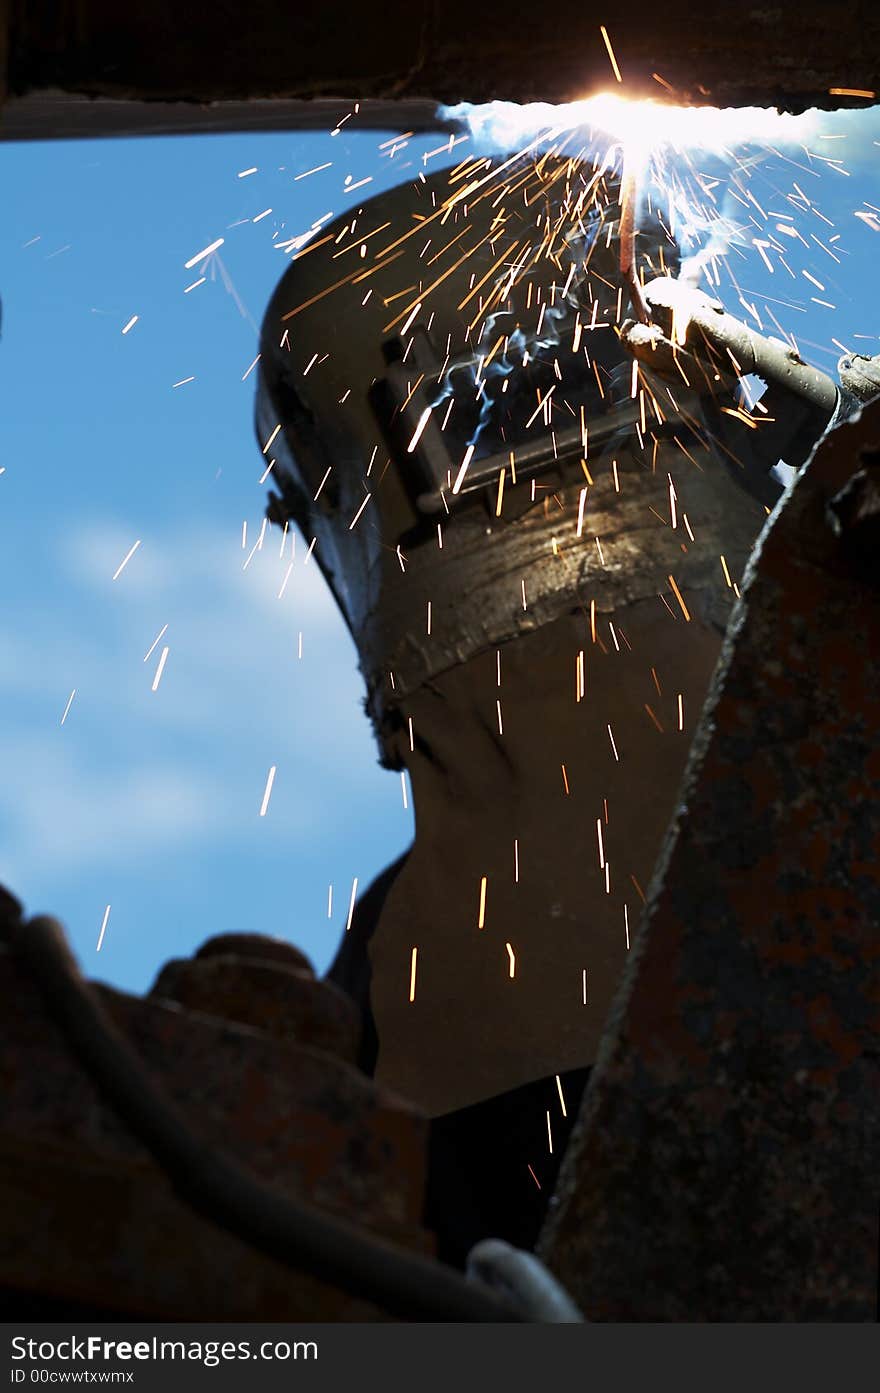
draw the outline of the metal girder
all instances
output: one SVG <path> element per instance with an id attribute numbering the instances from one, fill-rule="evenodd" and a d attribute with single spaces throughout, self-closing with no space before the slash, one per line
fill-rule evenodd
<path id="1" fill-rule="evenodd" d="M 880 1179 L 880 401 L 828 436 L 771 517 L 755 550 L 694 744 L 676 815 L 654 875 L 642 928 L 611 1015 L 576 1133 L 563 1164 L 555 1213 L 542 1238 L 541 1253 L 592 1320 L 872 1320 L 876 1318 Z"/>
<path id="2" fill-rule="evenodd" d="M 857 0 L 835 12 L 833 24 L 822 0 L 804 0 L 797 6 L 755 6 L 733 17 L 727 0 L 669 0 L 660 8 L 650 0 L 631 0 L 619 25 L 594 0 L 557 0 L 551 23 L 543 23 L 525 0 L 475 6 L 463 0 L 386 0 L 380 11 L 360 0 L 341 0 L 329 5 L 292 5 L 285 0 L 215 0 L 209 11 L 174 0 L 82 0 L 60 6 L 55 0 L 0 0 L 0 63 L 6 46 L 6 89 L 12 97 L 48 89 L 143 102 L 239 102 L 269 98 L 397 99 L 567 101 L 619 86 L 599 26 L 606 24 L 626 93 L 688 103 L 723 105 L 838 106 L 848 101 L 831 89 L 880 89 L 880 10 L 869 0 Z"/>

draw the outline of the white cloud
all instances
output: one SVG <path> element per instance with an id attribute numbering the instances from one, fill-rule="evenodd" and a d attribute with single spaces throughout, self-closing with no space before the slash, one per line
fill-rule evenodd
<path id="1" fill-rule="evenodd" d="M 395 798 L 388 776 L 378 773 L 371 734 L 360 708 L 362 689 L 352 645 L 314 560 L 305 565 L 302 541 L 282 599 L 277 597 L 290 561 L 290 541 L 279 559 L 280 532 L 270 531 L 245 571 L 240 539 L 180 530 L 147 535 L 115 583 L 110 578 L 138 535 L 129 526 L 91 523 L 69 531 L 57 551 L 58 574 L 47 585 L 67 598 L 65 606 L 48 606 L 37 591 L 28 610 L 27 587 L 0 631 L 0 692 L 15 709 L 0 737 L 0 811 L 7 826 L 0 872 L 13 885 L 27 881 L 48 861 L 55 870 L 145 860 L 167 847 L 228 840 L 241 852 L 253 837 L 274 841 L 332 836 L 339 803 L 353 787 Z M 258 820 L 258 808 L 270 763 L 279 768 L 269 816 Z M 163 647 L 170 649 L 157 692 L 150 690 Z M 146 664 L 143 657 L 165 623 L 169 626 Z M 73 687 L 77 693 L 62 729 L 61 716 Z M 303 660 L 297 658 L 299 632 L 303 634 Z"/>
<path id="2" fill-rule="evenodd" d="M 34 879 L 49 863 L 55 876 L 112 858 L 116 861 L 153 856 L 164 847 L 177 847 L 228 830 L 221 786 L 202 772 L 137 762 L 127 768 L 97 767 L 84 761 L 80 752 L 57 748 L 32 735 L 0 743 L 0 762 L 4 770 L 4 799 L 8 824 L 0 854 L 0 879 L 12 884 Z"/>

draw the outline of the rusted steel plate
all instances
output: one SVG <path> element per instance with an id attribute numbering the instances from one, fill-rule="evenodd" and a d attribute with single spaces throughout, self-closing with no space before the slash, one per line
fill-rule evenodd
<path id="1" fill-rule="evenodd" d="M 288 1272 L 192 1214 L 175 1196 L 141 1147 L 103 1105 L 46 1013 L 36 988 L 0 950 L 0 996 L 5 1010 L 0 1054 L 0 1188 L 5 1196 L 0 1219 L 0 1287 L 109 1309 L 197 1319 L 363 1318 L 362 1307 L 320 1283 Z M 274 1039 L 261 1032 L 153 1000 L 139 1000 L 101 986 L 101 1002 L 198 1133 L 285 1193 L 295 1195 L 410 1247 L 427 1250 L 431 1242 L 421 1228 L 427 1125 L 419 1114 L 331 1054 Z"/>
<path id="2" fill-rule="evenodd" d="M 173 1001 L 192 1011 L 198 1011 L 254 1027 L 273 1038 L 326 1051 L 355 1065 L 361 1036 L 361 1018 L 353 1002 L 331 983 L 317 979 L 304 956 L 284 943 L 254 935 L 224 935 L 205 944 L 192 959 L 171 960 L 162 967 L 150 992 L 152 999 Z"/>
<path id="3" fill-rule="evenodd" d="M 874 494 L 880 432 L 880 402 L 829 436 L 769 522 L 753 557 L 685 776 L 679 808 L 655 873 L 641 932 L 611 1017 L 576 1135 L 564 1163 L 554 1217 L 543 1234 L 542 1254 L 593 1320 L 872 1320 L 876 1318 L 880 1163 L 880 564 Z M 836 498 L 860 469 L 845 498 Z"/>

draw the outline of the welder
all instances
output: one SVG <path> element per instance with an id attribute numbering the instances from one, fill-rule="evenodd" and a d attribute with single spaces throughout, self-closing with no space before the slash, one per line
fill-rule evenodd
<path id="1" fill-rule="evenodd" d="M 651 325 L 630 323 L 615 241 L 621 213 L 615 178 L 565 160 L 493 169 L 479 159 L 406 185 L 353 209 L 297 250 L 269 305 L 262 332 L 256 432 L 273 461 L 272 520 L 298 524 L 329 584 L 356 644 L 382 765 L 409 773 L 415 808 L 414 845 L 363 894 L 329 973 L 363 1008 L 363 1065 L 434 1118 L 428 1212 L 445 1256 L 456 1259 L 487 1232 L 527 1247 L 534 1239 L 638 921 L 746 559 L 770 508 L 815 441 L 849 402 L 829 378 L 717 310 L 710 298 L 675 280 L 679 251 L 658 219 L 638 235 L 637 273 L 647 286 Z"/>

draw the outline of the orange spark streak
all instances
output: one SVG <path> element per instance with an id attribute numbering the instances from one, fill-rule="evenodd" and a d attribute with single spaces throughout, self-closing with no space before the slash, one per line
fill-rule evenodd
<path id="1" fill-rule="evenodd" d="M 620 71 L 611 43 L 608 33 L 604 25 L 600 25 L 600 31 L 617 81 L 622 84 L 622 77 Z"/>

